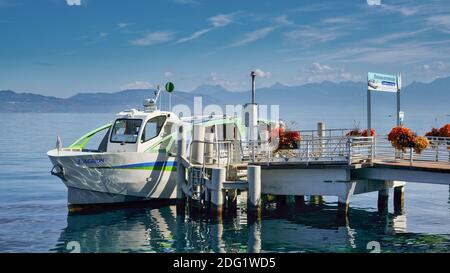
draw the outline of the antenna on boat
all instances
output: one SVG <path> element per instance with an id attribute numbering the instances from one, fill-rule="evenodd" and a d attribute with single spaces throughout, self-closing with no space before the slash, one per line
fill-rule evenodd
<path id="1" fill-rule="evenodd" d="M 145 99 L 144 102 L 144 110 L 150 112 L 157 110 L 157 109 L 156 105 L 160 95 L 160 88 L 158 84 L 157 87 L 154 91 L 155 98 L 153 99 Z"/>
<path id="2" fill-rule="evenodd" d="M 155 104 L 156 104 L 160 96 L 160 90 L 161 92 L 160 87 L 160 85 L 157 85 L 156 94 L 155 100 Z M 162 100 L 160 100 L 159 106 L 160 110 L 162 106 L 161 102 L 162 104 Z"/>
<path id="3" fill-rule="evenodd" d="M 155 91 L 154 92 L 155 97 L 154 100 L 155 104 L 156 104 L 159 98 L 160 94 L 160 87 L 158 84 L 157 87 Z"/>

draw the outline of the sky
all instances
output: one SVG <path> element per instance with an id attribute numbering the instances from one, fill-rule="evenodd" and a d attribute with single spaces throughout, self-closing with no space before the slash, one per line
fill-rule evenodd
<path id="1" fill-rule="evenodd" d="M 62 97 L 68 97 L 81 92 L 114 92 L 126 89 L 154 87 L 172 80 L 177 90 L 190 91 L 203 84 L 218 84 L 232 91 L 250 90 L 250 70 L 258 71 L 257 87 L 270 86 L 278 82 L 287 85 L 297 85 L 326 81 L 364 81 L 369 71 L 388 74 L 402 74 L 405 85 L 414 81 L 425 82 L 450 75 L 450 0 L 356 0 L 314 1 L 292 0 L 279 1 L 259 0 L 90 0 L 0 0 L 0 90 L 10 90 Z"/>

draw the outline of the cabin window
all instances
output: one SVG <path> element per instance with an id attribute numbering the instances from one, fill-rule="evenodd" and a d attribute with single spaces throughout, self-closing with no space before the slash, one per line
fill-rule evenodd
<path id="1" fill-rule="evenodd" d="M 138 136 L 139 131 L 142 123 L 142 119 L 117 119 L 112 130 L 110 141 L 114 143 L 136 143 Z"/>
<path id="2" fill-rule="evenodd" d="M 142 132 L 141 142 L 145 142 L 159 135 L 160 132 L 164 124 L 167 117 L 165 116 L 158 116 L 149 120 L 146 124 L 143 133 Z"/>

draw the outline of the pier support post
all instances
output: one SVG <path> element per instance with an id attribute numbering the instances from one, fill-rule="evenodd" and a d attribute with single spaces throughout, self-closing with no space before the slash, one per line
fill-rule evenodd
<path id="1" fill-rule="evenodd" d="M 388 210 L 389 191 L 389 190 L 390 189 L 386 189 L 378 191 L 378 211 L 381 212 L 387 212 Z"/>
<path id="2" fill-rule="evenodd" d="M 224 202 L 224 199 L 223 182 L 225 182 L 226 175 L 226 171 L 225 168 L 213 168 L 211 178 L 213 190 L 212 188 L 211 193 L 211 209 L 213 213 L 220 217 L 222 214 Z"/>
<path id="3" fill-rule="evenodd" d="M 195 124 L 193 127 L 193 141 L 191 145 L 192 145 L 192 153 L 191 157 L 194 162 L 198 164 L 203 164 L 205 143 L 204 144 L 205 138 L 205 128 L 203 125 Z"/>
<path id="4" fill-rule="evenodd" d="M 400 186 L 398 187 L 394 187 L 394 213 L 397 214 L 403 214 L 404 206 L 404 186 Z"/>
<path id="5" fill-rule="evenodd" d="M 259 218 L 261 214 L 261 166 L 256 166 L 250 165 L 247 167 L 248 187 L 248 192 L 247 209 L 249 217 L 255 217 L 255 216 Z"/>
<path id="6" fill-rule="evenodd" d="M 261 225 L 260 221 L 250 221 L 247 226 L 248 228 L 248 233 L 247 252 L 250 253 L 260 253 L 261 251 Z"/>
<path id="7" fill-rule="evenodd" d="M 207 143 L 206 142 L 204 146 L 205 154 L 205 164 L 212 164 L 214 160 L 213 156 L 214 144 L 213 145 L 214 139 L 214 134 L 212 133 L 205 133 L 205 140 Z"/>
<path id="8" fill-rule="evenodd" d="M 185 181 L 185 169 L 182 161 L 186 153 L 186 139 L 184 130 L 182 125 L 179 128 L 177 144 L 177 200 L 176 204 L 177 210 L 177 214 L 184 215 L 185 211 L 186 201 L 186 197 L 183 191 L 183 187 L 182 186 Z"/>
<path id="9" fill-rule="evenodd" d="M 217 221 L 213 221 L 213 222 L 210 226 L 211 238 L 211 242 L 212 248 L 215 253 L 225 253 L 223 238 L 223 223 L 221 218 L 218 218 Z"/>

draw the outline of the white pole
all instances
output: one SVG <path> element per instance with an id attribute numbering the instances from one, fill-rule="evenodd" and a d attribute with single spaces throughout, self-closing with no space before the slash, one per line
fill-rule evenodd
<path id="1" fill-rule="evenodd" d="M 252 160 L 254 163 L 255 159 L 255 148 L 257 137 L 257 132 L 258 116 L 258 112 L 256 104 L 256 85 L 255 83 L 256 73 L 255 71 L 251 71 L 250 76 L 251 76 L 252 86 L 252 109 L 251 107 L 252 112 L 251 116 L 252 118 L 250 126 L 250 133 L 252 153 Z"/>
<path id="2" fill-rule="evenodd" d="M 257 166 L 249 165 L 247 168 L 248 190 L 248 199 L 247 201 L 248 211 L 259 211 L 261 206 L 261 166 Z"/>
<path id="3" fill-rule="evenodd" d="M 213 189 L 211 191 L 211 201 L 213 208 L 214 211 L 220 215 L 222 212 L 222 210 L 224 202 L 223 183 L 225 182 L 226 178 L 226 172 L 225 168 L 214 168 L 212 169 L 211 180 Z"/>
<path id="4" fill-rule="evenodd" d="M 371 92 L 368 88 L 367 93 L 367 125 L 368 135 L 370 138 L 371 134 L 371 101 Z"/>

